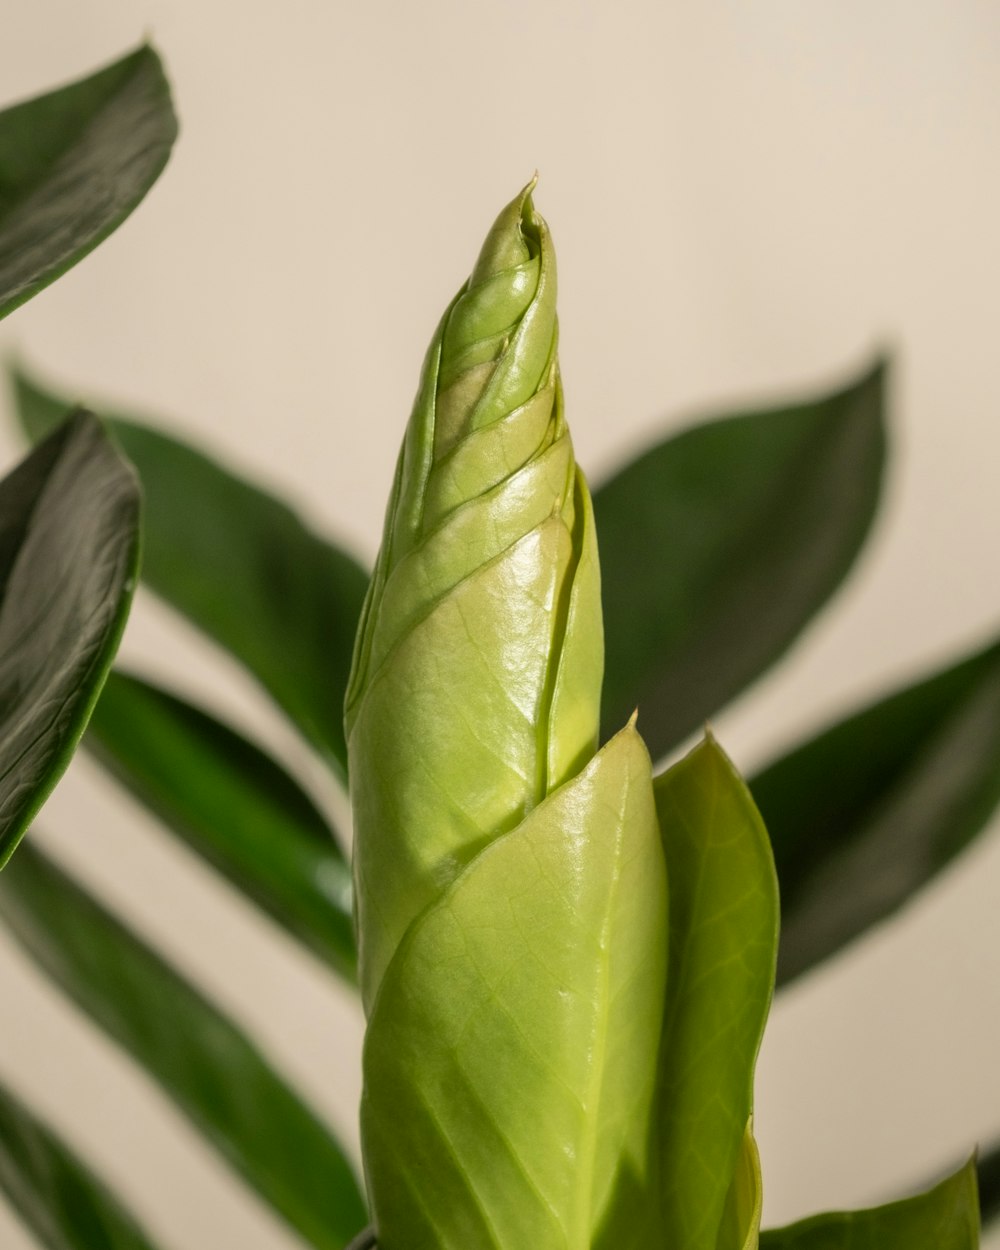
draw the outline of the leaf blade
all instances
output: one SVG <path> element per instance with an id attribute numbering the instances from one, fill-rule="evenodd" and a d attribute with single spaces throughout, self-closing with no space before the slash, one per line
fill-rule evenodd
<path id="1" fill-rule="evenodd" d="M 89 77 L 0 112 L 0 318 L 8 314 L 73 266 L 121 224 L 142 199 L 165 166 L 178 129 L 161 63 L 152 48 L 145 46 Z"/>
<path id="2" fill-rule="evenodd" d="M 139 558 L 139 490 L 132 470 L 119 456 L 94 417 L 78 411 L 0 483 L 0 773 L 0 867 L 7 862 L 32 819 L 64 771 L 81 736 L 119 642 L 130 604 Z"/>
<path id="3" fill-rule="evenodd" d="M 313 533 L 290 507 L 190 446 L 131 419 L 111 414 L 107 421 L 142 479 L 146 502 L 143 579 L 160 596 L 231 653 L 256 677 L 312 745 L 346 777 L 343 704 L 356 632 L 368 576 L 352 557 Z M 53 426 L 66 404 L 33 382 L 23 371 L 15 370 L 12 378 L 20 420 L 32 440 Z"/>
<path id="4" fill-rule="evenodd" d="M 23 949 L 79 1007 L 140 1063 L 245 1181 L 267 1201 L 312 1245 L 325 1250 L 339 1250 L 365 1221 L 364 1207 L 353 1174 L 334 1138 L 296 1094 L 286 1085 L 243 1034 L 168 964 L 32 846 L 25 846 L 8 871 L 0 876 L 0 917 Z"/>
<path id="5" fill-rule="evenodd" d="M 142 802 L 152 809 L 179 837 L 341 976 L 354 981 L 357 969 L 352 924 L 350 869 L 325 818 L 288 773 L 249 741 L 195 706 L 133 675 L 113 671 L 109 676 L 90 723 L 84 745 Z"/>
<path id="6" fill-rule="evenodd" d="M 648 755 L 631 727 L 614 739 L 580 775 L 544 801 L 516 829 L 493 842 L 416 922 L 387 971 L 371 1015 L 366 1040 L 362 1130 L 374 1219 L 380 1243 L 415 1250 L 557 1245 L 582 1250 L 594 1244 L 639 1247 L 644 1229 L 634 1202 L 623 1208 L 619 1195 L 649 1192 L 648 1125 L 662 1006 L 665 899 L 662 860 L 652 803 Z M 602 966 L 597 934 L 609 934 L 608 962 Z M 613 1008 L 615 1038 L 601 1033 Z M 601 1035 L 615 1048 L 602 1050 Z"/>
<path id="7" fill-rule="evenodd" d="M 82 1161 L 16 1097 L 0 1085 L 0 1186 L 24 1224 L 49 1250 L 155 1250 L 152 1242 L 133 1216 Z"/>
<path id="8" fill-rule="evenodd" d="M 723 419 L 695 427 L 648 450 L 593 492 L 602 564 L 606 643 L 603 732 L 621 723 L 638 705 L 646 741 L 655 760 L 680 743 L 781 655 L 843 580 L 865 539 L 877 508 L 885 451 L 883 415 L 886 366 L 881 363 L 845 390 L 796 406 Z M 650 577 L 650 558 L 664 552 L 656 577 Z"/>
<path id="9" fill-rule="evenodd" d="M 870 926 L 892 914 L 963 849 L 982 830 L 1000 798 L 1000 643 L 996 643 L 876 702 L 827 729 L 760 773 L 750 784 L 771 833 L 782 892 L 782 937 L 777 979 L 784 984 L 843 947 Z"/>
<path id="10" fill-rule="evenodd" d="M 979 1225 L 974 1161 L 970 1161 L 964 1168 L 925 1193 L 880 1207 L 852 1212 L 840 1212 L 818 1215 L 782 1229 L 764 1231 L 760 1241 L 761 1250 L 976 1250 L 979 1244 Z"/>
<path id="11" fill-rule="evenodd" d="M 666 858 L 670 899 L 670 951 L 660 1099 L 663 1241 L 693 1250 L 722 1250 L 731 1187 L 754 1152 L 745 1141 L 752 1109 L 754 1067 L 772 995 L 778 924 L 777 884 L 766 831 L 748 791 L 724 753 L 710 737 L 653 782 Z M 740 1250 L 748 1231 L 744 1227 L 732 1250 Z"/>

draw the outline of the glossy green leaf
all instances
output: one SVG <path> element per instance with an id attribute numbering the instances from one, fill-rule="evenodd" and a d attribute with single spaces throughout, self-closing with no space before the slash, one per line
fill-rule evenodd
<path id="1" fill-rule="evenodd" d="M 778 980 L 788 982 L 900 907 L 952 860 L 984 826 L 1000 798 L 1000 642 L 844 720 L 769 767 L 751 785 L 771 835 L 782 893 L 782 928 Z"/>
<path id="2" fill-rule="evenodd" d="M 328 823 L 293 778 L 260 749 L 201 710 L 139 678 L 118 673 L 111 673 L 91 720 L 85 744 L 142 801 L 193 848 L 341 975 L 354 979 L 356 967 L 351 908 L 351 873 Z"/>
<path id="3" fill-rule="evenodd" d="M 78 411 L 0 483 L 0 866 L 8 860 L 21 836 L 66 767 L 84 728 L 118 645 L 130 603 L 138 560 L 139 490 L 135 477 L 93 416 Z"/>
<path id="4" fill-rule="evenodd" d="M 979 1225 L 974 1162 L 970 1161 L 963 1169 L 926 1193 L 874 1209 L 818 1215 L 782 1229 L 765 1231 L 760 1238 L 760 1250 L 976 1250 L 979 1244 Z"/>
<path id="5" fill-rule="evenodd" d="M 411 927 L 383 979 L 366 1034 L 362 1131 L 371 1202 L 381 1250 L 590 1250 L 591 1245 L 643 1250 L 641 1204 L 650 1191 L 649 1121 L 662 1019 L 666 905 L 664 871 L 645 748 L 631 725 L 608 744 L 583 771 L 532 811 L 520 825 L 488 846 Z"/>
<path id="6" fill-rule="evenodd" d="M 650 449 L 594 491 L 594 505 L 601 556 L 606 643 L 603 725 L 606 734 L 639 707 L 643 735 L 655 760 L 680 743 L 783 653 L 845 577 L 866 537 L 877 506 L 885 452 L 883 420 L 885 367 L 880 365 L 851 386 L 815 401 L 699 425 Z"/>
<path id="7" fill-rule="evenodd" d="M 109 424 L 141 476 L 146 503 L 143 578 L 149 586 L 239 659 L 259 680 L 307 738 L 343 773 L 347 765 L 341 713 L 355 635 L 368 576 L 352 558 L 313 534 L 290 508 L 183 443 L 124 417 L 110 417 Z M 65 402 L 45 392 L 20 372 L 14 376 L 20 418 L 32 440 L 44 434 L 65 410 Z"/>
<path id="8" fill-rule="evenodd" d="M 79 261 L 123 222 L 145 195 L 165 165 L 178 130 L 160 60 L 150 47 L 145 47 L 85 79 L 0 112 L 0 319 L 22 304 Z"/>
<path id="9" fill-rule="evenodd" d="M 55 982 L 148 1071 L 182 1110 L 265 1201 L 269 1202 L 310 1244 L 323 1250 L 340 1250 L 365 1222 L 364 1207 L 348 1163 L 331 1134 L 233 1024 L 154 952 L 31 846 L 26 846 L 0 879 L 0 917 L 25 950 Z"/>
<path id="10" fill-rule="evenodd" d="M 1000 1141 L 994 1140 L 991 1144 L 980 1156 L 977 1161 L 977 1175 L 982 1217 L 984 1222 L 991 1222 L 1000 1217 Z"/>
<path id="11" fill-rule="evenodd" d="M 778 931 L 777 884 L 766 831 L 747 788 L 711 736 L 655 781 L 656 805 L 665 848 L 669 886 L 670 934 L 660 1119 L 664 1244 L 691 1250 L 742 1250 L 746 1229 L 731 1241 L 719 1240 L 733 1178 L 747 1164 L 744 1139 L 752 1109 L 754 1067 L 772 995 Z"/>
<path id="12" fill-rule="evenodd" d="M 48 1250 L 154 1250 L 153 1244 L 132 1215 L 64 1143 L 7 1090 L 0 1086 L 0 1187 L 25 1225 Z"/>

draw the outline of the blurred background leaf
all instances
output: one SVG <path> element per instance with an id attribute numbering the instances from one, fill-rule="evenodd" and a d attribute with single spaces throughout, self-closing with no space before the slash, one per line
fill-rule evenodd
<path id="1" fill-rule="evenodd" d="M 142 199 L 165 166 L 178 130 L 160 58 L 146 45 L 98 73 L 0 112 L 0 319 L 72 267 L 123 222 Z"/>

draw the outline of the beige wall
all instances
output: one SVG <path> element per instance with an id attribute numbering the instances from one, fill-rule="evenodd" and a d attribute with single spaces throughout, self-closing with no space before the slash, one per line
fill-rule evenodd
<path id="1" fill-rule="evenodd" d="M 884 343 L 895 349 L 895 463 L 877 536 L 853 581 L 783 667 L 717 721 L 716 733 L 746 768 L 856 700 L 984 638 L 998 623 L 1000 202 L 1000 7 L 985 0 L 708 0 L 698 5 L 659 0 L 414 0 L 410 3 L 7 0 L 0 44 L 0 97 L 11 100 L 87 70 L 150 33 L 166 55 L 184 131 L 166 176 L 134 218 L 92 258 L 3 326 L 0 343 L 68 384 L 163 416 L 300 502 L 315 522 L 372 556 L 395 451 L 426 340 L 498 206 L 538 167 L 538 203 L 554 230 L 561 266 L 563 367 L 579 459 L 595 475 L 668 423 L 739 400 L 797 391 L 843 376 Z M 1000 1126 L 1000 931 L 1000 826 L 896 923 L 780 1000 L 763 1053 L 757 1108 L 772 1223 L 821 1207 L 870 1201 L 952 1162 Z M 44 819 L 49 840 L 225 1001 L 352 1138 L 361 1023 L 347 996 L 329 991 L 321 972 L 155 833 L 149 822 L 79 762 L 57 792 Z M 139 1077 L 49 993 L 5 943 L 0 949 L 1 1077 L 16 1083 L 120 1182 L 167 1246 L 276 1250 L 294 1243 L 251 1203 Z M 144 599 L 124 644 L 127 657 L 218 703 L 262 736 L 275 724 L 245 679 Z M 0 1246 L 17 1250 L 29 1244 L 0 1209 Z M 9 460 L 15 443 L 3 426 L 0 449 Z"/>

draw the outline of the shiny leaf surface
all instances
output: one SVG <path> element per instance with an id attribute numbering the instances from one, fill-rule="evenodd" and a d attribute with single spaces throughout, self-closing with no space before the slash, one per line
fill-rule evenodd
<path id="1" fill-rule="evenodd" d="M 880 1207 L 860 1211 L 831 1213 L 815 1216 L 783 1229 L 765 1231 L 760 1238 L 760 1250 L 976 1250 L 979 1244 L 979 1225 L 974 1164 L 970 1161 L 963 1169 L 926 1193 Z"/>
<path id="2" fill-rule="evenodd" d="M 347 765 L 341 713 L 355 634 L 368 576 L 352 558 L 312 533 L 289 507 L 185 444 L 127 418 L 111 416 L 108 423 L 141 476 L 146 503 L 143 578 L 150 587 L 235 656 L 252 672 L 308 739 L 344 774 Z M 32 440 L 46 433 L 67 406 L 19 373 L 14 377 L 20 418 Z"/>
<path id="3" fill-rule="evenodd" d="M 655 781 L 656 806 L 664 843 L 669 885 L 669 964 L 664 1031 L 660 1124 L 664 1244 L 682 1246 L 687 1250 L 743 1250 L 753 1209 L 754 1150 L 745 1140 L 752 1108 L 754 1067 L 772 995 L 778 928 L 777 884 L 767 834 L 748 791 L 723 752 L 710 737 Z M 729 1202 L 732 1186 L 743 1187 L 743 1221 L 737 1220 Z"/>
<path id="4" fill-rule="evenodd" d="M 135 477 L 94 417 L 78 411 L 0 483 L 0 866 L 8 860 L 21 836 L 66 767 L 84 729 L 118 644 L 131 599 L 138 559 L 139 489 Z"/>
<path id="5" fill-rule="evenodd" d="M 178 130 L 160 61 L 151 48 L 145 47 L 85 79 L 0 112 L 0 319 L 30 298 L 90 252 L 130 214 L 162 171 Z"/>
<path id="6" fill-rule="evenodd" d="M 31 846 L 26 846 L 0 879 L 0 918 L 24 949 L 70 998 L 141 1064 L 239 1174 L 297 1230 L 309 1244 L 324 1250 L 340 1250 L 365 1222 L 364 1206 L 349 1166 L 331 1134 L 237 1028 L 183 978 L 82 889 Z"/>
<path id="7" fill-rule="evenodd" d="M 885 453 L 884 408 L 885 370 L 881 365 L 847 388 L 809 403 L 701 424 L 648 450 L 595 490 L 594 505 L 601 557 L 606 643 L 603 733 L 616 728 L 638 706 L 642 730 L 654 760 L 675 747 L 778 658 L 842 582 L 865 539 L 876 511 Z"/>
<path id="8" fill-rule="evenodd" d="M 772 838 L 782 893 L 782 929 L 778 981 L 789 981 L 898 909 L 953 859 L 984 826 L 1000 798 L 1000 644 L 995 644 L 960 663 L 876 703 L 819 735 L 761 773 L 751 784 Z"/>
<path id="9" fill-rule="evenodd" d="M 328 824 L 298 783 L 263 751 L 203 711 L 136 677 L 114 672 L 109 677 L 90 723 L 85 743 L 137 797 L 155 811 L 172 830 L 343 977 L 354 978 L 356 964 L 352 926 L 350 869 Z"/>
<path id="10" fill-rule="evenodd" d="M 519 826 L 487 847 L 412 927 L 386 973 L 370 1019 L 366 1043 L 362 1127 L 367 1173 L 380 1250 L 500 1250 L 526 1246 L 539 1250 L 588 1250 L 592 1245 L 642 1248 L 642 1203 L 649 1190 L 649 1119 L 662 1017 L 666 901 L 662 854 L 653 804 L 648 754 L 631 726 L 601 751 L 584 771 L 533 810 Z"/>
<path id="11" fill-rule="evenodd" d="M 0 1086 L 0 1187 L 25 1225 L 48 1250 L 154 1250 L 152 1242 L 120 1202 L 64 1143 L 7 1090 Z"/>

